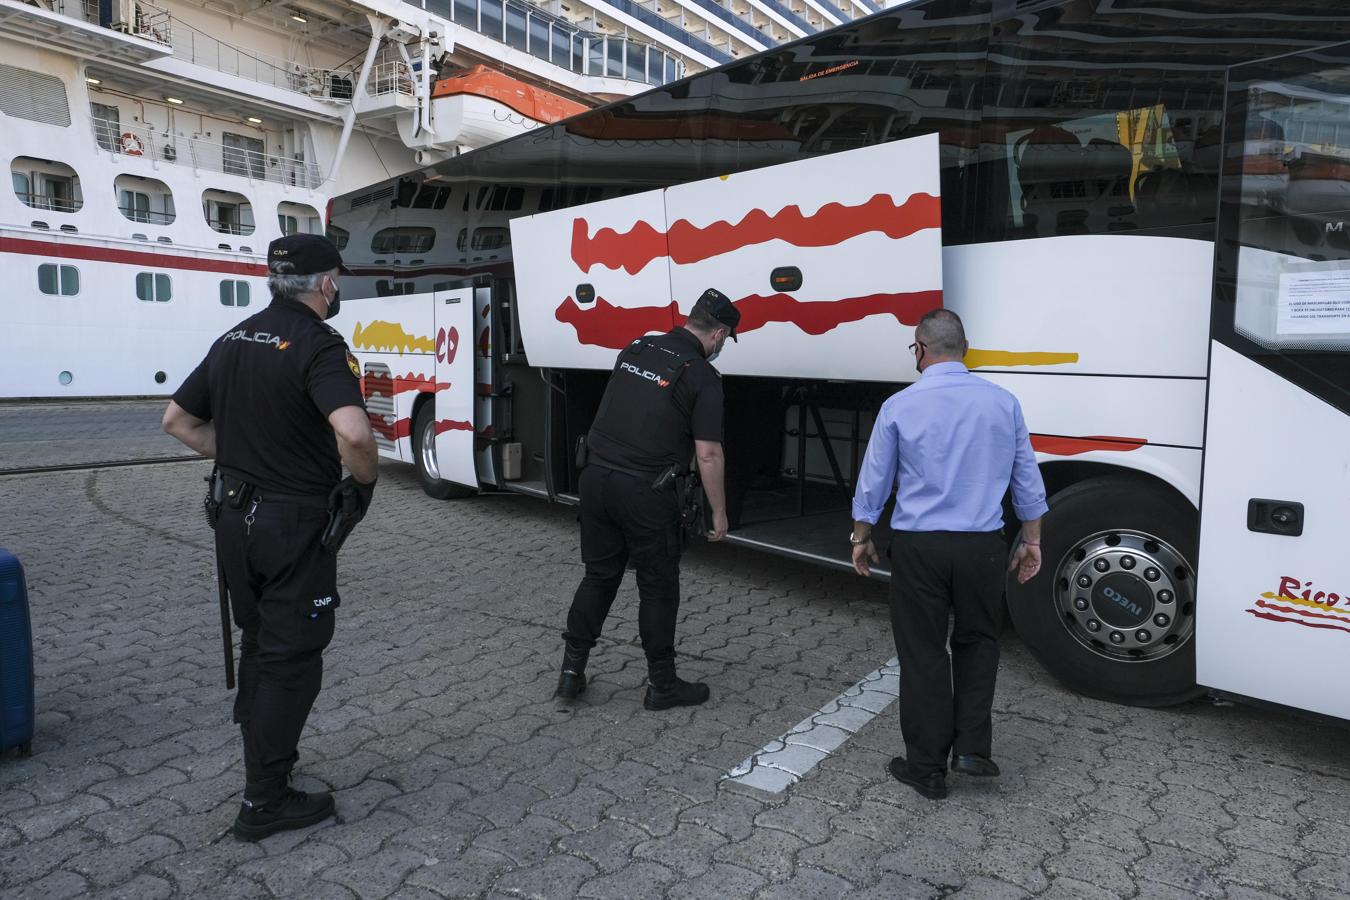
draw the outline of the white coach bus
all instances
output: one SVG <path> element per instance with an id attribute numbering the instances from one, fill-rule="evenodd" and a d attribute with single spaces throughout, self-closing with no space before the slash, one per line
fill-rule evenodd
<path id="1" fill-rule="evenodd" d="M 723 353 L 731 541 L 846 569 L 849 504 L 856 470 L 879 403 L 915 376 L 905 349 L 923 312 L 942 305 L 962 315 L 973 345 L 967 365 L 1021 398 L 1050 496 L 1041 576 L 1007 590 L 1012 623 L 1045 668 L 1079 692 L 1133 705 L 1179 703 L 1208 689 L 1350 719 L 1350 696 L 1302 673 L 1343 673 L 1350 648 L 1350 574 L 1338 515 L 1350 506 L 1350 229 L 1350 53 L 1328 43 L 1350 40 L 1350 12 L 1337 0 L 920 0 L 335 200 L 329 228 L 352 269 L 340 324 L 360 362 L 371 417 L 385 456 L 414 463 L 433 497 L 500 489 L 575 501 L 574 439 L 588 429 L 618 349 L 636 336 L 677 326 L 703 288 L 716 286 L 739 304 L 743 340 Z"/>

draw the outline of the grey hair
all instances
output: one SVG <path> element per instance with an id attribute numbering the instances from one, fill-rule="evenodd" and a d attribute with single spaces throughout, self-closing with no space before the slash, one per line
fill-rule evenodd
<path id="1" fill-rule="evenodd" d="M 961 358 L 965 352 L 966 338 L 962 321 L 956 313 L 946 309 L 937 309 L 929 312 L 922 317 L 915 330 L 915 339 L 924 345 L 928 353 L 934 356 Z"/>
<path id="2" fill-rule="evenodd" d="M 298 275 L 279 270 L 292 269 L 293 265 L 287 262 L 271 264 L 267 282 L 270 293 L 274 298 L 286 300 L 298 300 L 305 294 L 317 292 L 321 289 L 322 279 L 336 272 L 326 272 L 315 274 Z"/>

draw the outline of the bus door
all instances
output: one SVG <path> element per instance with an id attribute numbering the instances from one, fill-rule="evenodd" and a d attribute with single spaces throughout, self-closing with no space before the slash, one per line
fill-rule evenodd
<path id="1" fill-rule="evenodd" d="M 480 315 L 476 287 L 466 286 L 448 290 L 436 291 L 434 295 L 435 321 L 436 390 L 434 399 L 435 465 L 440 479 L 476 489 L 478 485 L 475 441 L 476 367 Z"/>
<path id="2" fill-rule="evenodd" d="M 474 413 L 477 479 L 480 483 L 501 487 L 497 459 L 496 408 L 499 404 L 495 374 L 492 327 L 492 301 L 493 289 L 488 282 L 473 287 L 474 327 Z"/>
<path id="3" fill-rule="evenodd" d="M 1225 692 L 1350 719 L 1350 692 L 1344 689 L 1345 660 L 1350 657 L 1350 555 L 1345 546 L 1350 511 L 1350 44 L 1239 66 L 1231 70 L 1226 105 L 1202 496 L 1196 620 L 1198 683 Z"/>

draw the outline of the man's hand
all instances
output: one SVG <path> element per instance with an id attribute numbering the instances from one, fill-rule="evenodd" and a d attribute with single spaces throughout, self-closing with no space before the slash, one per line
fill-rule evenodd
<path id="1" fill-rule="evenodd" d="M 708 542 L 717 542 L 722 540 L 726 536 L 729 525 L 727 515 L 725 511 L 713 512 L 712 519 L 712 528 L 706 535 Z"/>
<path id="2" fill-rule="evenodd" d="M 867 578 L 870 574 L 870 563 L 879 563 L 880 559 L 873 543 L 870 539 L 863 543 L 852 545 L 852 563 L 856 573 Z"/>
<path id="3" fill-rule="evenodd" d="M 1008 571 L 1016 571 L 1018 582 L 1024 584 L 1036 575 L 1040 570 L 1042 562 L 1041 550 L 1039 545 L 1032 545 L 1024 542 L 1019 544 L 1008 567 Z"/>

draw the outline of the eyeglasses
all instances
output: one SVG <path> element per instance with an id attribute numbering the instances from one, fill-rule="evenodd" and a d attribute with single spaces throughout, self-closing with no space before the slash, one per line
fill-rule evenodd
<path id="1" fill-rule="evenodd" d="M 917 347 L 922 348 L 926 353 L 926 342 L 917 341 L 910 344 L 907 349 L 912 352 Z"/>

